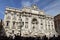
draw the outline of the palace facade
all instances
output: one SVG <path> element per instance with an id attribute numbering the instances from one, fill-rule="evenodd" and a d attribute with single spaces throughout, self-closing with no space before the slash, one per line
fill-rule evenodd
<path id="1" fill-rule="evenodd" d="M 4 22 L 4 28 L 7 36 L 11 36 L 18 35 L 26 37 L 40 37 L 46 35 L 48 37 L 52 37 L 53 35 L 57 35 L 56 30 L 55 32 L 54 21 L 54 17 L 49 15 L 45 14 L 45 12 L 39 9 L 36 5 L 32 5 L 31 7 L 23 7 L 22 9 L 18 9 L 9 7 L 7 7 L 5 11 Z"/>

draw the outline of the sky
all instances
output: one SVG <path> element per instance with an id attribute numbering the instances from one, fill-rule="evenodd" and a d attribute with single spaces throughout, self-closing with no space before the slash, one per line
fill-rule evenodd
<path id="1" fill-rule="evenodd" d="M 4 19 L 5 12 L 4 14 L 5 9 L 7 6 L 10 7 L 19 8 L 19 9 L 23 7 L 24 6 L 30 6 L 34 4 L 36 4 L 40 10 L 46 11 L 45 12 L 45 13 L 50 15 L 55 16 L 58 14 L 60 14 L 60 0 L 0 0 L 0 19 Z"/>

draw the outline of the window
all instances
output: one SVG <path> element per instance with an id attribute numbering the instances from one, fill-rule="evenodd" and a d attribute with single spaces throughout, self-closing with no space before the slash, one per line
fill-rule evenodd
<path id="1" fill-rule="evenodd" d="M 46 29 L 47 31 L 47 26 Z"/>
<path id="2" fill-rule="evenodd" d="M 26 17 L 25 21 L 28 22 L 28 18 Z"/>
<path id="3" fill-rule="evenodd" d="M 20 23 L 20 27 L 23 27 L 24 23 L 25 22 L 18 22 Z"/>
<path id="4" fill-rule="evenodd" d="M 28 28 L 28 22 L 25 22 L 25 28 Z"/>
<path id="5" fill-rule="evenodd" d="M 19 16 L 19 13 L 16 13 L 17 16 Z"/>
<path id="6" fill-rule="evenodd" d="M 13 35 L 14 34 L 14 30 L 12 30 Z"/>
<path id="7" fill-rule="evenodd" d="M 49 28 L 50 31 L 50 25 L 48 26 Z"/>
<path id="8" fill-rule="evenodd" d="M 25 19 L 28 20 L 28 18 Z"/>
<path id="9" fill-rule="evenodd" d="M 22 21 L 22 19 L 20 17 L 18 20 Z"/>
<path id="10" fill-rule="evenodd" d="M 28 25 L 25 25 L 25 28 L 28 28 Z"/>
<path id="11" fill-rule="evenodd" d="M 21 21 L 23 20 L 21 19 L 20 19 Z"/>
<path id="12" fill-rule="evenodd" d="M 33 29 L 35 29 L 35 26 L 33 26 Z"/>
<path id="13" fill-rule="evenodd" d="M 24 22 L 21 23 L 24 25 Z"/>
<path id="14" fill-rule="evenodd" d="M 13 21 L 13 27 L 12 27 L 14 30 L 15 26 L 15 21 Z"/>
<path id="15" fill-rule="evenodd" d="M 13 21 L 13 27 L 15 25 L 15 21 Z"/>
<path id="16" fill-rule="evenodd" d="M 49 25 L 48 25 L 49 27 L 51 26 Z"/>
<path id="17" fill-rule="evenodd" d="M 43 25 L 43 23 L 40 24 Z"/>
<path id="18" fill-rule="evenodd" d="M 21 18 L 21 16 L 18 17 Z"/>
<path id="19" fill-rule="evenodd" d="M 47 23 L 46 26 L 47 28 Z"/>
<path id="20" fill-rule="evenodd" d="M 24 34 L 27 35 L 29 34 Z"/>
<path id="21" fill-rule="evenodd" d="M 53 28 L 53 25 L 52 26 Z"/>
<path id="22" fill-rule="evenodd" d="M 28 24 L 28 22 L 24 22 L 27 24 Z"/>
<path id="23" fill-rule="evenodd" d="M 7 23 L 6 26 L 9 26 L 9 21 L 5 22 Z"/>

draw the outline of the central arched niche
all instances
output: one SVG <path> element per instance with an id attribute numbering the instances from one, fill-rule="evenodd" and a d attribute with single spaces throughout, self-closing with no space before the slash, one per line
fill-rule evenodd
<path id="1" fill-rule="evenodd" d="M 32 22 L 31 20 L 32 25 L 32 29 L 35 30 L 38 25 L 38 21 L 37 18 L 32 18 Z"/>
<path id="2" fill-rule="evenodd" d="M 38 20 L 35 18 L 32 19 L 32 24 L 38 24 Z"/>

